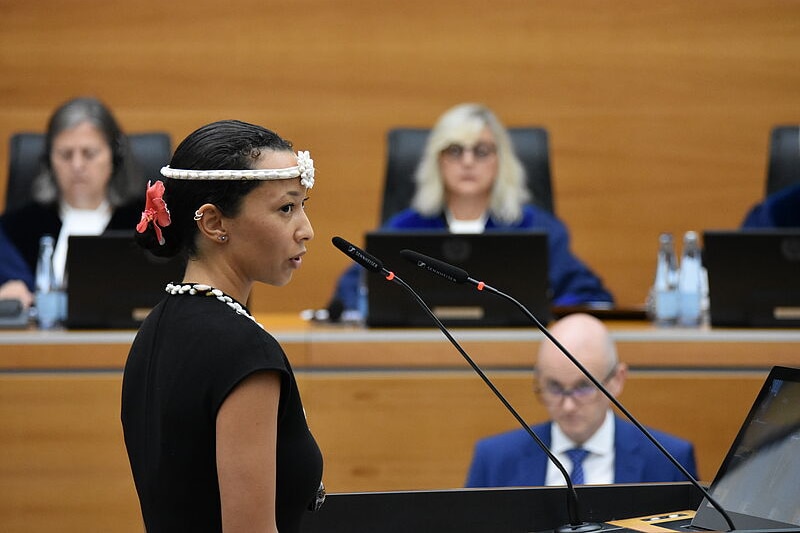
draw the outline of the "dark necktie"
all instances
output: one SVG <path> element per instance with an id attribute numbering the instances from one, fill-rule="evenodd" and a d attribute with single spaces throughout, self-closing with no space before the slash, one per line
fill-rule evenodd
<path id="1" fill-rule="evenodd" d="M 573 465 L 570 477 L 574 485 L 580 485 L 585 483 L 583 466 L 583 462 L 589 453 L 587 450 L 580 448 L 575 448 L 566 451 L 566 453 L 572 462 Z"/>

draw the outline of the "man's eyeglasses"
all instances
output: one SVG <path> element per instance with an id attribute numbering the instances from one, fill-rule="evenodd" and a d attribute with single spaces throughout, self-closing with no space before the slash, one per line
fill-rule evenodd
<path id="1" fill-rule="evenodd" d="M 549 382 L 541 387 L 537 387 L 536 392 L 544 403 L 548 405 L 560 405 L 568 396 L 577 404 L 585 404 L 595 399 L 600 392 L 596 386 L 592 383 L 586 382 L 570 389 L 563 388 L 560 384 L 553 382 Z M 605 378 L 600 382 L 604 385 L 616 375 L 617 369 L 616 365 Z"/>
<path id="2" fill-rule="evenodd" d="M 495 154 L 497 149 L 493 143 L 481 142 L 470 147 L 455 143 L 451 144 L 442 150 L 441 153 L 442 157 L 453 162 L 460 161 L 463 157 L 465 153 L 470 152 L 476 160 L 482 161 Z"/>

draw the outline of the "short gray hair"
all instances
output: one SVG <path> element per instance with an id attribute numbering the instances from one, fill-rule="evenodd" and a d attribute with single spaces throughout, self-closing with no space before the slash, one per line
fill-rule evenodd
<path id="1" fill-rule="evenodd" d="M 112 206 L 118 206 L 144 196 L 143 191 L 143 178 L 139 169 L 133 160 L 128 140 L 108 107 L 98 99 L 93 97 L 78 97 L 65 102 L 56 109 L 49 119 L 45 140 L 45 150 L 41 157 L 41 168 L 32 185 L 32 193 L 35 201 L 44 204 L 59 200 L 60 194 L 50 163 L 50 155 L 55 137 L 65 130 L 73 128 L 85 122 L 97 128 L 104 137 L 112 152 L 112 175 L 108 184 L 107 195 L 109 202 Z"/>

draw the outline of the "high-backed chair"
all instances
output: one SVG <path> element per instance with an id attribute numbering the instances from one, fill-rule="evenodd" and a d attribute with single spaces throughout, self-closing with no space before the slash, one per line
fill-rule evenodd
<path id="1" fill-rule="evenodd" d="M 773 128 L 770 133 L 769 154 L 765 195 L 769 195 L 789 185 L 800 183 L 800 125 L 781 125 Z"/>
<path id="2" fill-rule="evenodd" d="M 381 215 L 381 225 L 393 215 L 409 206 L 415 190 L 414 174 L 423 153 L 425 144 L 430 130 L 425 128 L 394 128 L 389 131 L 387 137 L 387 161 Z M 517 155 L 525 168 L 529 188 L 533 195 L 533 203 L 549 212 L 554 214 L 550 168 L 548 133 L 543 127 L 518 127 L 508 129 Z"/>
<path id="3" fill-rule="evenodd" d="M 5 210 L 9 211 L 23 206 L 31 201 L 32 197 L 31 185 L 39 172 L 45 144 L 45 135 L 41 133 L 20 132 L 12 135 L 9 144 L 9 169 L 6 192 L 6 201 Z M 128 137 L 133 157 L 143 174 L 143 188 L 147 179 L 159 179 L 161 167 L 169 163 L 171 156 L 171 140 L 169 134 L 162 132 L 130 133 Z"/>

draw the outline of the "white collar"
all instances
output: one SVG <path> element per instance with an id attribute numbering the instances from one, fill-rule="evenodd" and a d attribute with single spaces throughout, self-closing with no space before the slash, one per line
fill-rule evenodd
<path id="1" fill-rule="evenodd" d="M 607 411 L 603 422 L 596 432 L 584 443 L 580 446 L 593 454 L 604 455 L 613 453 L 614 449 L 614 434 L 615 424 L 614 415 L 610 409 Z M 566 436 L 559 426 L 553 421 L 551 432 L 551 452 L 558 454 L 579 446 Z"/>
<path id="2" fill-rule="evenodd" d="M 66 285 L 68 273 L 65 272 L 68 241 L 69 235 L 99 235 L 105 230 L 112 216 L 112 208 L 105 198 L 102 203 L 95 209 L 83 209 L 75 208 L 63 201 L 60 202 L 60 216 L 62 223 L 60 232 L 57 239 L 53 257 L 54 269 L 57 283 L 62 286 Z"/>
<path id="3" fill-rule="evenodd" d="M 77 218 L 87 218 L 96 216 L 103 217 L 111 212 L 111 207 L 107 199 L 104 198 L 97 208 L 89 209 L 76 208 L 70 205 L 65 201 L 62 200 L 59 205 L 61 222 L 74 216 Z"/>
<path id="4" fill-rule="evenodd" d="M 448 225 L 449 232 L 459 234 L 466 234 L 470 233 L 474 234 L 483 233 L 488 219 L 488 215 L 486 211 L 477 219 L 464 220 L 456 219 L 449 210 L 445 210 L 445 214 Z"/>

